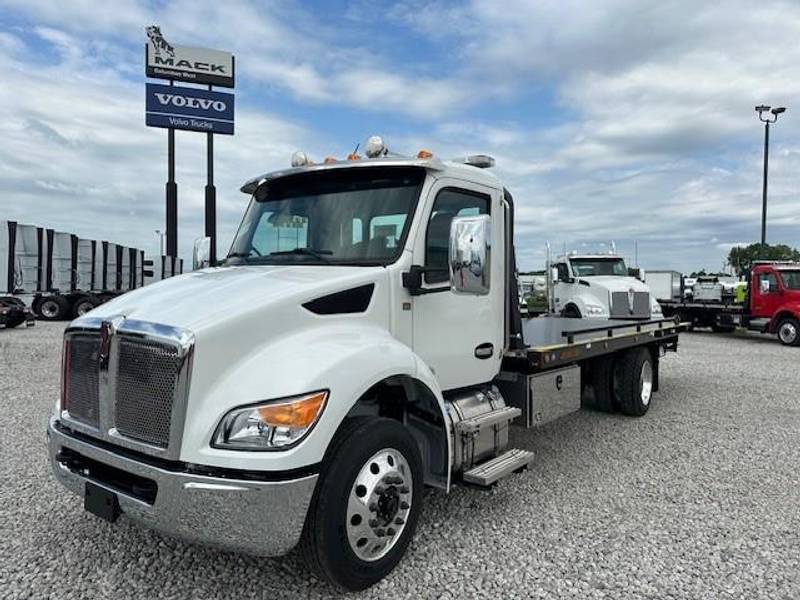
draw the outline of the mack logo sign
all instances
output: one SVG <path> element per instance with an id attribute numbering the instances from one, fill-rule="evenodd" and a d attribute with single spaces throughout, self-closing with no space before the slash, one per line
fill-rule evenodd
<path id="1" fill-rule="evenodd" d="M 234 134 L 234 98 L 233 94 L 190 88 L 147 83 L 146 88 L 146 126 L 202 131 L 223 134 Z"/>
<path id="2" fill-rule="evenodd" d="M 224 87 L 234 87 L 234 59 L 232 54 L 216 50 L 173 45 L 165 39 L 158 26 L 146 27 L 147 40 L 146 47 L 146 76 L 156 78 L 214 85 Z"/>

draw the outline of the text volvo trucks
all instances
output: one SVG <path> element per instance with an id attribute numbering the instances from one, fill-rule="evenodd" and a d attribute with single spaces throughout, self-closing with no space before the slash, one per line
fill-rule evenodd
<path id="1" fill-rule="evenodd" d="M 71 323 L 65 333 L 62 395 L 48 429 L 50 458 L 57 480 L 82 497 L 86 509 L 111 522 L 120 516 L 185 540 L 258 555 L 281 555 L 297 545 L 315 574 L 349 590 L 363 589 L 386 576 L 406 552 L 422 509 L 424 485 L 449 491 L 456 483 L 487 487 L 530 464 L 533 454 L 507 445 L 510 422 L 532 428 L 580 408 L 582 399 L 598 408 L 638 416 L 646 413 L 659 383 L 659 361 L 667 350 L 677 350 L 678 332 L 674 321 L 579 320 L 550 317 L 520 320 L 513 242 L 513 197 L 486 168 L 494 162 L 483 155 L 445 162 L 424 151 L 415 158 L 388 157 L 380 139 L 372 138 L 365 157 L 314 165 L 298 153 L 293 168 L 252 179 L 241 188 L 252 198 L 225 263 L 131 291 Z"/>

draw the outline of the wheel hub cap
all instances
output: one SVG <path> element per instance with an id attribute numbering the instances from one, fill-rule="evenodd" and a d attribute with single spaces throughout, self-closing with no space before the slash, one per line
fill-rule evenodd
<path id="1" fill-rule="evenodd" d="M 640 376 L 640 385 L 641 395 L 640 397 L 643 405 L 647 406 L 651 400 L 653 383 L 653 375 L 652 366 L 649 361 L 645 361 L 642 365 Z"/>
<path id="2" fill-rule="evenodd" d="M 58 308 L 55 302 L 51 301 L 47 301 L 42 304 L 41 309 L 42 314 L 47 317 L 53 317 L 57 314 Z"/>
<path id="3" fill-rule="evenodd" d="M 413 485 L 410 467 L 402 454 L 394 449 L 385 449 L 376 453 L 363 465 L 354 481 L 348 501 L 346 528 L 350 547 L 359 559 L 366 561 L 375 561 L 386 555 L 397 542 L 406 526 L 411 507 L 413 492 Z"/>
<path id="4" fill-rule="evenodd" d="M 787 344 L 791 344 L 795 341 L 797 334 L 797 330 L 793 323 L 784 323 L 781 327 L 779 332 L 781 341 Z"/>

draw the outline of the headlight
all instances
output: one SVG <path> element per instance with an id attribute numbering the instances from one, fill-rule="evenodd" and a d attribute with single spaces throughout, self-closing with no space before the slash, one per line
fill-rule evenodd
<path id="1" fill-rule="evenodd" d="M 605 313 L 607 311 L 601 305 L 587 304 L 585 308 L 587 313 L 591 315 L 597 315 Z"/>
<path id="2" fill-rule="evenodd" d="M 223 417 L 213 437 L 212 446 L 217 448 L 243 450 L 267 450 L 290 446 L 305 436 L 317 421 L 323 410 L 328 396 L 328 391 L 320 391 L 299 396 L 266 402 L 233 409 Z"/>

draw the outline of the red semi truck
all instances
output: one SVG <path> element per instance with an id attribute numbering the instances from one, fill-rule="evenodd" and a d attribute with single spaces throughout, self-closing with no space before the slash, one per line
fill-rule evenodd
<path id="1" fill-rule="evenodd" d="M 733 298 L 718 302 L 710 301 L 705 302 L 674 300 L 660 300 L 664 315 L 674 317 L 693 326 L 710 327 L 715 331 L 731 332 L 738 326 L 750 330 L 777 335 L 780 342 L 788 346 L 800 346 L 800 262 L 755 262 L 748 276 L 748 287 L 744 304 L 736 303 Z"/>

